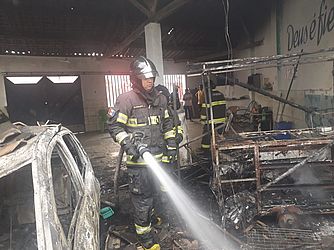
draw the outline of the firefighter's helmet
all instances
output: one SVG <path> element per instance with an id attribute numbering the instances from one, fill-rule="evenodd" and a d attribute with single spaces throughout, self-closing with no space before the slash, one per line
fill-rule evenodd
<path id="1" fill-rule="evenodd" d="M 158 71 L 157 71 L 155 66 L 152 61 L 142 56 L 141 56 L 131 63 L 130 68 L 130 79 L 132 83 L 137 83 L 138 78 L 140 80 L 151 78 L 154 78 L 158 76 L 159 76 Z"/>

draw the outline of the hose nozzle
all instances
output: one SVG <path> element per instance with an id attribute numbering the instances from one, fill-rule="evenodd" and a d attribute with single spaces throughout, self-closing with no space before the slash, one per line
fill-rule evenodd
<path id="1" fill-rule="evenodd" d="M 149 149 L 148 149 L 146 144 L 142 143 L 142 141 L 145 135 L 143 132 L 138 132 L 140 131 L 133 133 L 132 138 L 134 144 L 135 144 L 138 151 L 141 157 L 145 152 L 149 152 Z"/>
<path id="2" fill-rule="evenodd" d="M 150 152 L 149 149 L 148 149 L 146 144 L 140 143 L 137 145 L 137 149 L 141 157 L 142 156 L 144 156 L 142 155 L 146 152 Z"/>

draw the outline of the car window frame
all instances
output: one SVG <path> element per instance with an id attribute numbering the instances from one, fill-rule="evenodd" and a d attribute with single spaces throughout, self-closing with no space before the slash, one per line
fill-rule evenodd
<path id="1" fill-rule="evenodd" d="M 88 154 L 86 152 L 77 138 L 74 134 L 70 133 L 65 133 L 62 135 L 62 139 L 66 145 L 65 139 L 64 141 L 64 136 L 68 136 L 73 143 L 75 148 L 78 153 L 80 160 L 83 165 L 82 169 L 82 173 L 80 173 L 82 177 L 84 182 L 85 182 L 85 177 L 88 170 L 89 167 L 90 169 L 90 163 Z M 71 151 L 70 152 L 72 155 Z"/>
<path id="2" fill-rule="evenodd" d="M 58 146 L 59 155 L 66 169 L 69 174 L 77 194 L 77 203 L 73 212 L 73 216 L 72 216 L 67 236 L 65 233 L 59 219 L 58 214 L 56 215 L 58 222 L 61 227 L 61 231 L 66 240 L 69 248 L 73 243 L 75 232 L 75 228 L 79 212 L 82 205 L 82 202 L 85 191 L 84 186 L 84 182 L 74 158 L 73 157 L 64 140 L 63 139 L 63 135 L 58 134 L 55 143 L 52 148 L 50 153 Z M 52 197 L 54 204 L 56 204 L 55 199 L 54 188 L 52 190 Z M 50 171 L 51 169 L 51 157 L 50 159 Z M 51 180 L 52 184 L 52 189 L 53 187 L 53 183 Z"/>
<path id="3" fill-rule="evenodd" d="M 83 244 L 87 244 L 91 247 L 95 249 L 99 249 L 99 224 L 100 190 L 100 186 L 98 181 L 94 174 L 94 171 L 91 162 L 87 153 L 77 137 L 74 133 L 69 133 L 69 140 L 74 143 L 75 150 L 77 150 L 78 155 L 81 160 L 81 162 L 84 166 L 84 171 L 82 172 L 84 175 L 85 195 L 83 199 L 84 204 L 81 208 L 77 223 L 76 231 L 73 248 L 83 249 Z M 87 213 L 93 212 L 93 220 L 86 220 L 84 215 L 87 211 Z M 86 237 L 85 234 L 95 232 L 91 238 L 94 238 L 94 240 Z M 97 229 L 96 233 L 95 230 L 91 231 L 87 230 L 87 228 L 92 228 Z M 89 247 L 84 249 L 90 249 Z"/>

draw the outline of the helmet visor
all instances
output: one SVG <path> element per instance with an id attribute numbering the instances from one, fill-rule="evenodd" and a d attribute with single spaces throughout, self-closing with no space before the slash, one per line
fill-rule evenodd
<path id="1" fill-rule="evenodd" d="M 142 73 L 138 75 L 137 74 L 137 78 L 142 80 L 150 78 L 154 78 L 159 75 L 158 74 L 156 71 L 151 71 L 153 72 Z"/>

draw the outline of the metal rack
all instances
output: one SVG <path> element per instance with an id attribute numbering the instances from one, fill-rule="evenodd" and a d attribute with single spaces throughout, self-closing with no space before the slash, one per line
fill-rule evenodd
<path id="1" fill-rule="evenodd" d="M 235 194 L 241 191 L 252 191 L 255 195 L 255 205 L 257 214 L 270 214 L 273 208 L 283 206 L 296 206 L 306 213 L 334 213 L 334 134 L 333 130 L 327 131 L 312 129 L 240 133 L 235 135 L 231 138 L 221 138 L 215 134 L 213 121 L 211 122 L 213 175 L 212 176 L 211 187 L 215 194 L 218 204 L 223 212 L 225 208 L 224 206 L 228 198 L 236 200 Z M 305 112 L 309 118 L 313 127 L 313 115 L 320 113 L 313 109 L 306 107 L 245 83 L 240 82 L 236 79 L 228 77 L 227 73 L 253 69 L 278 68 L 300 64 L 305 64 L 334 61 L 334 47 L 311 52 L 304 52 L 292 54 L 205 62 L 188 64 L 187 77 L 201 76 L 203 86 L 206 81 L 210 90 L 210 75 L 224 73 L 225 81 L 237 85 L 291 106 Z M 301 169 L 310 172 L 310 180 L 298 181 L 298 173 Z M 320 199 L 316 197 L 317 189 L 327 196 Z M 210 91 L 205 101 L 211 101 Z M 242 195 L 236 198 L 245 199 L 246 195 Z M 209 110 L 212 118 L 212 109 Z M 250 196 L 249 203 L 253 200 Z M 311 180 L 312 174 L 315 179 Z"/>
<path id="2" fill-rule="evenodd" d="M 334 137 L 332 133 L 326 135 L 317 129 L 303 129 L 299 130 L 239 133 L 239 138 L 231 140 L 227 138 L 218 142 L 218 150 L 220 158 L 219 167 L 221 171 L 216 184 L 219 180 L 223 190 L 227 191 L 232 185 L 249 182 L 252 183 L 246 186 L 247 189 L 253 187 L 256 195 L 256 203 L 257 213 L 264 215 L 270 213 L 274 207 L 292 205 L 298 207 L 305 213 L 334 213 L 334 207 Z M 223 172 L 227 165 L 239 164 L 248 167 L 247 171 L 231 178 Z M 298 174 L 301 170 L 305 172 L 307 168 L 308 174 L 299 178 Z M 283 140 L 277 140 L 284 136 L 289 138 Z M 322 194 L 317 194 L 320 189 Z"/>
<path id="3" fill-rule="evenodd" d="M 234 72 L 238 71 L 254 69 L 260 69 L 278 67 L 282 67 L 291 66 L 297 64 L 307 64 L 330 61 L 334 60 L 334 47 L 330 48 L 314 51 L 310 52 L 304 52 L 282 55 L 277 55 L 258 57 L 244 58 L 240 59 L 224 60 L 204 62 L 194 63 L 188 64 L 188 68 L 187 71 L 188 77 L 197 76 L 207 73 L 211 73 L 215 74 L 222 73 Z"/>

